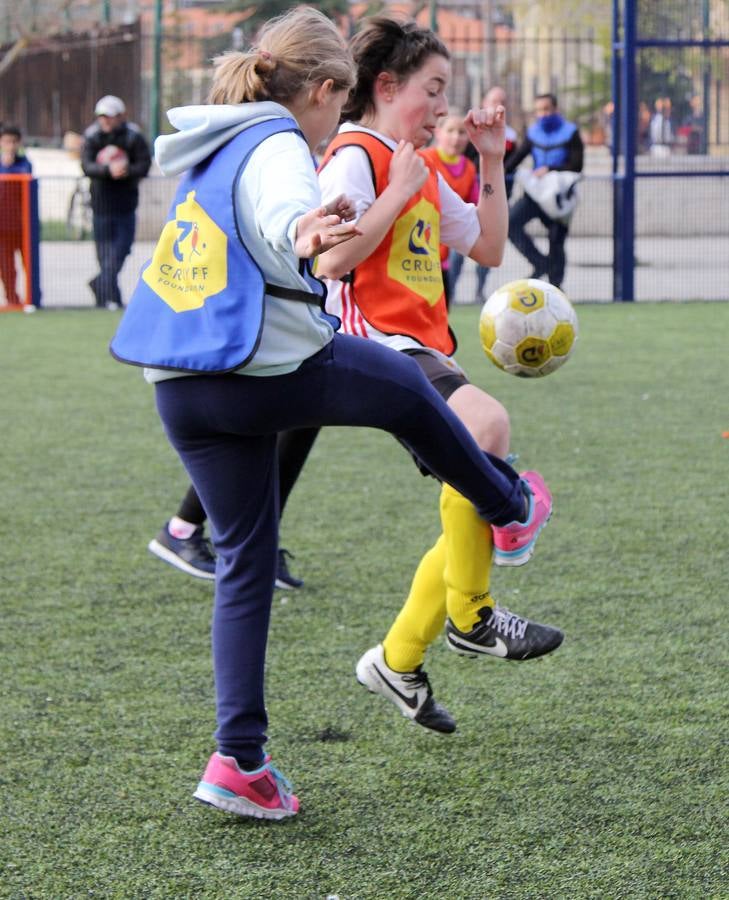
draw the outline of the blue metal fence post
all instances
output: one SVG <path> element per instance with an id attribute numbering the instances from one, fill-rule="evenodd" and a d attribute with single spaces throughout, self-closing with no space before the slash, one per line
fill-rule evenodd
<path id="1" fill-rule="evenodd" d="M 613 0 L 612 7 L 611 97 L 613 104 L 611 144 L 612 164 L 612 202 L 613 244 L 612 263 L 613 285 L 613 301 L 619 298 L 619 248 L 621 244 L 620 214 L 622 185 L 619 179 L 619 167 L 623 141 L 621 124 L 622 114 L 621 82 L 622 60 L 623 54 L 621 40 L 621 0 Z"/>
<path id="2" fill-rule="evenodd" d="M 637 115 L 636 67 L 635 63 L 636 45 L 636 0 L 625 0 L 623 10 L 621 51 L 620 60 L 620 126 L 623 162 L 622 171 L 615 175 L 614 188 L 616 200 L 614 205 L 616 217 L 614 224 L 614 300 L 631 301 L 635 299 L 634 280 L 635 250 L 635 167 Z"/>
<path id="3" fill-rule="evenodd" d="M 40 260 L 40 222 L 38 198 L 38 180 L 34 177 L 30 183 L 30 205 L 31 219 L 30 223 L 31 237 L 31 261 L 25 260 L 24 264 L 30 268 L 31 296 L 26 299 L 26 303 L 30 303 L 35 307 L 41 307 Z"/>

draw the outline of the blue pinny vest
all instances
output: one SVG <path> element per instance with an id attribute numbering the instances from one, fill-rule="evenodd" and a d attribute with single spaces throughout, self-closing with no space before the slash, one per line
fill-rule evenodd
<path id="1" fill-rule="evenodd" d="M 192 373 L 221 374 L 244 367 L 256 353 L 263 325 L 265 294 L 323 306 L 326 289 L 311 273 L 307 261 L 301 261 L 300 272 L 312 288 L 311 292 L 269 284 L 245 245 L 245 235 L 234 211 L 238 182 L 254 148 L 271 135 L 285 131 L 300 132 L 294 120 L 282 117 L 250 126 L 183 176 L 152 258 L 143 268 L 135 290 L 109 348 L 116 360 L 134 365 Z"/>
<path id="2" fill-rule="evenodd" d="M 532 152 L 535 169 L 544 166 L 553 169 L 559 169 L 566 161 L 568 156 L 567 145 L 577 129 L 575 124 L 562 119 L 558 129 L 551 131 L 546 131 L 539 122 L 534 123 L 527 129 L 527 135 L 532 144 Z"/>

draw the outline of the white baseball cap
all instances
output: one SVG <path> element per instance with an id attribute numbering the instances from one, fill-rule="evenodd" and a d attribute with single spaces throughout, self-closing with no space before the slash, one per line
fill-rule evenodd
<path id="1" fill-rule="evenodd" d="M 94 112 L 95 116 L 101 116 L 112 117 L 123 114 L 127 111 L 124 103 L 120 98 L 113 95 L 107 95 L 99 99 L 96 104 Z"/>

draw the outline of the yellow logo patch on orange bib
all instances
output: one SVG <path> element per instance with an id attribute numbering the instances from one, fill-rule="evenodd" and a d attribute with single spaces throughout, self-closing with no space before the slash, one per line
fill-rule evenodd
<path id="1" fill-rule="evenodd" d="M 397 220 L 393 229 L 392 243 L 387 263 L 387 273 L 390 278 L 403 284 L 410 290 L 424 298 L 431 307 L 437 304 L 443 292 L 443 285 L 440 261 L 440 217 L 437 209 L 426 198 L 422 198 Z"/>
<path id="2" fill-rule="evenodd" d="M 227 236 L 195 200 L 195 191 L 190 191 L 185 198 L 175 209 L 175 217 L 166 224 L 162 232 L 151 261 L 142 276 L 147 285 L 175 312 L 182 312 L 198 309 L 209 299 L 227 286 Z"/>

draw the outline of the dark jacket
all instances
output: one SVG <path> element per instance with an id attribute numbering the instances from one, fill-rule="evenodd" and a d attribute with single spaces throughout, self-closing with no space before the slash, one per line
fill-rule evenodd
<path id="1" fill-rule="evenodd" d="M 136 209 L 138 202 L 138 181 L 148 174 L 151 164 L 150 148 L 139 127 L 133 123 L 124 122 L 110 133 L 103 132 L 97 123 L 92 124 L 84 133 L 84 143 L 81 162 L 83 171 L 91 180 L 91 198 L 93 211 L 98 213 L 113 212 L 131 212 Z M 125 151 L 129 160 L 129 172 L 126 177 L 117 179 L 112 178 L 108 165 L 97 163 L 96 158 L 100 150 L 109 145 L 116 145 Z"/>

